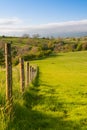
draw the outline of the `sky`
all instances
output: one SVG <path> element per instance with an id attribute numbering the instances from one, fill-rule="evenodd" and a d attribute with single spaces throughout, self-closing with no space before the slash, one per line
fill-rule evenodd
<path id="1" fill-rule="evenodd" d="M 0 0 L 0 35 L 4 35 L 21 36 L 24 34 L 27 34 L 31 35 L 39 33 L 41 36 L 61 36 L 62 34 L 66 34 L 77 32 L 87 32 L 87 0 Z"/>

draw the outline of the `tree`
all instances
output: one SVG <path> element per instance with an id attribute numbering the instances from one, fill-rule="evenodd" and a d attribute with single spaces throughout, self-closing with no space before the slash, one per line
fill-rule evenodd
<path id="1" fill-rule="evenodd" d="M 38 34 L 33 34 L 32 37 L 35 38 L 39 38 L 41 36 Z"/>
<path id="2" fill-rule="evenodd" d="M 22 37 L 25 38 L 29 38 L 30 36 L 30 35 L 25 33 L 25 35 L 24 33 Z"/>

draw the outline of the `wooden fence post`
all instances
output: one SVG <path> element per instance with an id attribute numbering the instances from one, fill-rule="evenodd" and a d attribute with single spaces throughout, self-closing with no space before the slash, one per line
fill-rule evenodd
<path id="1" fill-rule="evenodd" d="M 21 92 L 24 92 L 25 86 L 25 80 L 24 67 L 24 59 L 22 58 L 18 59 L 20 60 L 20 88 Z"/>
<path id="2" fill-rule="evenodd" d="M 36 69 L 34 68 L 33 72 L 34 70 L 34 79 L 36 76 Z"/>
<path id="3" fill-rule="evenodd" d="M 34 71 L 34 67 L 32 67 L 32 80 L 34 80 L 34 76 L 35 72 Z"/>
<path id="4" fill-rule="evenodd" d="M 30 85 L 29 84 L 29 62 L 27 62 L 26 67 L 26 86 Z"/>
<path id="5" fill-rule="evenodd" d="M 30 66 L 30 82 L 32 82 L 32 66 Z"/>
<path id="6" fill-rule="evenodd" d="M 12 65 L 11 52 L 11 44 L 9 43 L 7 44 L 5 44 L 5 57 L 6 71 L 6 100 L 9 101 L 12 99 Z"/>

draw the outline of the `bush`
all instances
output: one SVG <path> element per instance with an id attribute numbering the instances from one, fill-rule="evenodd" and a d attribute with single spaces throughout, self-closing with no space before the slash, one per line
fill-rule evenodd
<path id="1" fill-rule="evenodd" d="M 17 57 L 13 59 L 12 64 L 15 66 L 19 64 L 19 58 Z"/>
<path id="2" fill-rule="evenodd" d="M 83 50 L 82 49 L 82 43 L 79 43 L 77 46 L 76 50 L 79 51 Z"/>
<path id="3" fill-rule="evenodd" d="M 17 51 L 18 51 L 16 47 L 12 47 L 11 49 L 12 53 L 12 57 L 15 57 L 17 55 Z"/>
<path id="4" fill-rule="evenodd" d="M 82 50 L 87 50 L 87 43 L 84 43 L 82 46 Z"/>
<path id="5" fill-rule="evenodd" d="M 71 50 L 74 51 L 76 50 L 77 46 L 77 44 L 72 44 L 71 46 Z"/>
<path id="6" fill-rule="evenodd" d="M 31 60 L 35 58 L 35 54 L 31 53 L 23 55 L 24 60 L 26 61 Z"/>
<path id="7" fill-rule="evenodd" d="M 32 60 L 40 58 L 42 58 L 44 55 L 43 51 L 39 51 L 36 53 L 30 53 L 23 55 L 23 57 L 25 61 Z"/>
<path id="8" fill-rule="evenodd" d="M 44 55 L 47 56 L 48 56 L 53 52 L 50 50 L 46 50 L 48 51 L 44 51 Z"/>
<path id="9" fill-rule="evenodd" d="M 0 65 L 4 65 L 5 60 L 4 55 L 4 50 L 2 49 L 0 49 Z"/>
<path id="10" fill-rule="evenodd" d="M 48 44 L 47 43 L 43 43 L 42 46 L 42 48 L 40 49 L 44 50 L 48 50 Z"/>
<path id="11" fill-rule="evenodd" d="M 37 52 L 35 56 L 36 58 L 36 59 L 44 57 L 44 52 L 42 51 L 38 51 L 40 52 Z"/>

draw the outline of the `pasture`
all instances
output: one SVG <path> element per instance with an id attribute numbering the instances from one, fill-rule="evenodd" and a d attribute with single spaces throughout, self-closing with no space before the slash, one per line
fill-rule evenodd
<path id="1" fill-rule="evenodd" d="M 26 91 L 22 98 L 18 93 L 19 89 L 19 71 L 18 66 L 13 69 L 13 78 L 14 98 L 14 109 L 15 111 L 13 117 L 13 121 L 12 121 L 6 125 L 8 125 L 8 129 L 15 130 L 86 130 L 87 128 L 87 51 L 82 51 L 84 52 L 76 52 L 60 53 L 58 54 L 42 60 L 38 60 L 30 62 L 32 64 L 37 64 L 39 67 L 39 74 L 36 80 L 34 85 L 30 85 L 30 86 Z M 2 99 L 4 95 L 5 91 L 4 86 L 5 88 L 5 70 L 0 69 L 0 96 L 1 94 L 0 100 L 1 105 L 2 103 Z"/>
<path id="2" fill-rule="evenodd" d="M 61 53 L 56 56 L 48 58 L 47 59 L 35 62 L 34 63 L 39 65 L 40 70 L 39 89 L 38 96 L 39 94 L 41 98 L 39 102 L 33 109 L 45 114 L 48 115 L 49 119 L 48 124 L 50 125 L 46 125 L 46 128 L 53 130 L 75 130 L 73 129 L 80 130 L 86 130 L 87 128 L 87 52 L 83 51 L 85 52 L 78 52 L 72 53 L 74 52 L 66 53 Z"/>

